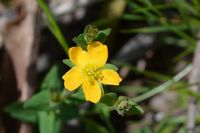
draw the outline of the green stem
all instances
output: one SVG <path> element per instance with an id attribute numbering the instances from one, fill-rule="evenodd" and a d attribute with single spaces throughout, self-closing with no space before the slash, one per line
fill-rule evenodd
<path id="1" fill-rule="evenodd" d="M 74 94 L 73 93 L 65 89 L 64 88 L 60 96 L 60 100 L 63 101 L 69 97 L 70 96 L 72 95 L 70 94 Z"/>
<path id="2" fill-rule="evenodd" d="M 65 52 L 65 53 L 69 54 L 66 52 L 68 52 L 68 48 L 69 48 L 68 44 L 63 35 L 60 29 L 53 16 L 52 13 L 46 4 L 43 0 L 37 0 L 37 2 L 46 15 L 48 20 L 49 28 L 54 35 L 58 41 L 60 45 Z"/>
<path id="3" fill-rule="evenodd" d="M 110 132 L 111 133 L 116 133 L 116 131 L 111 122 L 109 121 L 111 120 L 103 115 L 101 116 L 103 117 L 101 117 L 103 121 L 104 121 L 108 128 Z"/>
<path id="4" fill-rule="evenodd" d="M 161 85 L 146 93 L 136 97 L 133 99 L 135 102 L 140 102 L 149 98 L 165 90 L 166 90 L 172 85 L 176 82 L 178 82 L 180 80 L 189 73 L 192 69 L 192 65 L 191 64 L 189 65 L 182 70 L 181 72 L 176 75 L 170 80 L 167 81 Z"/>

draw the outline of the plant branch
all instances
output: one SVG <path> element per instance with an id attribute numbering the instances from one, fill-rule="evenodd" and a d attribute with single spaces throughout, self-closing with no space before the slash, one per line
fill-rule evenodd
<path id="1" fill-rule="evenodd" d="M 159 93 L 164 91 L 165 90 L 169 89 L 170 86 L 174 84 L 174 83 L 179 81 L 191 71 L 192 67 L 192 65 L 189 65 L 186 67 L 180 72 L 171 79 L 167 81 L 161 85 L 146 93 L 136 97 L 133 99 L 135 102 L 140 102 L 149 98 Z"/>

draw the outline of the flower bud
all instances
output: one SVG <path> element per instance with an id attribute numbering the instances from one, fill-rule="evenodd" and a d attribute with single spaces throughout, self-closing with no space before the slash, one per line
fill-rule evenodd
<path id="1" fill-rule="evenodd" d="M 123 96 L 119 96 L 118 99 L 115 104 L 115 108 L 118 113 L 118 114 L 123 116 L 126 112 L 131 111 L 129 110 L 133 107 L 132 106 L 136 105 L 130 98 Z"/>
<path id="2" fill-rule="evenodd" d="M 92 25 L 88 25 L 88 27 L 87 25 L 84 31 L 84 38 L 89 45 L 95 38 L 98 32 L 98 28 L 97 27 Z"/>

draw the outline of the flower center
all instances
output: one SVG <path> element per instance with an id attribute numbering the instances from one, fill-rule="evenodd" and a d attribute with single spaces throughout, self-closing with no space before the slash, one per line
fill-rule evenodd
<path id="1" fill-rule="evenodd" d="M 103 78 L 103 76 L 101 72 L 98 68 L 93 65 L 86 65 L 84 69 L 83 68 L 84 73 L 88 78 L 90 83 L 93 84 L 94 84 L 94 81 L 98 80 Z"/>

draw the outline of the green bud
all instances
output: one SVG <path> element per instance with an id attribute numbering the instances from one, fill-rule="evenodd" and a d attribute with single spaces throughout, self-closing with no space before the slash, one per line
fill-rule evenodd
<path id="1" fill-rule="evenodd" d="M 92 25 L 87 25 L 84 31 L 84 38 L 88 44 L 92 42 L 95 38 L 98 33 L 98 28 L 96 26 Z"/>
<path id="2" fill-rule="evenodd" d="M 56 92 L 52 92 L 51 95 L 51 101 L 56 103 L 60 102 L 60 94 L 59 94 Z"/>
<path id="3" fill-rule="evenodd" d="M 130 111 L 131 108 L 135 105 L 137 104 L 133 102 L 130 98 L 123 96 L 119 96 L 117 102 L 115 104 L 115 108 L 119 115 L 120 115 L 124 116 L 125 113 Z"/>

